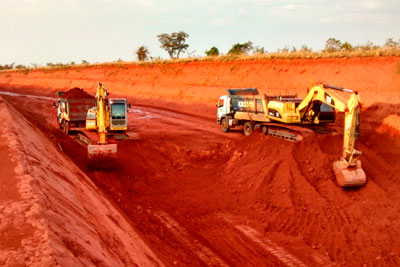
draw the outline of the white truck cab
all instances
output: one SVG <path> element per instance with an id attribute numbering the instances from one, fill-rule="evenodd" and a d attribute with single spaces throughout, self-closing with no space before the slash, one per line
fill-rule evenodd
<path id="1" fill-rule="evenodd" d="M 227 95 L 225 95 L 220 97 L 217 103 L 217 123 L 220 124 L 222 118 L 226 116 L 227 114 L 231 114 L 232 113 L 230 109 L 231 103 L 230 105 L 231 100 L 229 96 Z"/>

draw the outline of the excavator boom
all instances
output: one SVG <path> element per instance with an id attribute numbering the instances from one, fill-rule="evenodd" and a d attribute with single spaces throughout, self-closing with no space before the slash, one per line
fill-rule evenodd
<path id="1" fill-rule="evenodd" d="M 326 84 L 322 84 L 322 87 L 320 86 L 314 89 L 324 94 L 324 99 L 321 101 L 339 110 L 345 112 L 345 118 L 343 140 L 343 151 L 342 155 L 338 161 L 334 162 L 333 168 L 338 184 L 343 187 L 363 186 L 366 182 L 366 176 L 361 166 L 361 161 L 359 157 L 362 153 L 357 148 L 357 144 L 359 133 L 361 103 L 358 94 L 358 92 L 343 88 Z M 347 102 L 332 92 L 327 92 L 323 89 L 330 89 L 344 92 L 351 93 L 350 99 Z"/>
<path id="2" fill-rule="evenodd" d="M 99 83 L 96 94 L 96 103 L 97 101 L 96 110 L 96 120 L 97 130 L 99 137 L 98 144 L 88 145 L 88 155 L 89 159 L 100 158 L 106 159 L 109 158 L 116 158 L 117 150 L 117 144 L 107 144 L 107 124 L 109 124 L 108 94 L 102 83 Z"/>
<path id="3" fill-rule="evenodd" d="M 366 184 L 366 177 L 365 173 L 361 167 L 361 162 L 359 158 L 361 151 L 357 150 L 357 142 L 359 134 L 360 115 L 361 109 L 361 103 L 357 92 L 349 89 L 322 83 L 311 88 L 305 98 L 301 101 L 297 107 L 300 124 L 319 123 L 319 118 L 318 114 L 321 103 L 328 105 L 337 110 L 345 113 L 345 118 L 343 140 L 343 153 L 339 160 L 333 164 L 333 168 L 338 184 L 343 187 L 360 186 Z M 347 101 L 334 91 L 338 91 L 352 94 Z M 287 120 L 282 122 L 288 123 Z"/>

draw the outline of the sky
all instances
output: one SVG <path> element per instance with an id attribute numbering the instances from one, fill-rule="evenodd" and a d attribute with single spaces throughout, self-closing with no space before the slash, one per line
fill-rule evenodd
<path id="1" fill-rule="evenodd" d="M 14 63 L 28 65 L 35 64 L 79 62 L 85 60 L 91 63 L 115 61 L 119 59 L 130 61 L 136 60 L 135 50 L 144 44 L 149 50 L 152 57 L 168 58 L 168 54 L 161 49 L 157 36 L 162 33 L 169 33 L 183 31 L 189 34 L 187 41 L 189 45 L 188 51 L 181 57 L 194 56 L 204 56 L 204 52 L 213 46 L 217 47 L 221 53 L 226 54 L 233 44 L 250 41 L 256 46 L 263 47 L 270 53 L 286 47 L 300 48 L 304 44 L 316 51 L 324 48 L 326 40 L 332 37 L 343 42 L 347 41 L 353 45 L 365 44 L 369 41 L 382 46 L 388 38 L 400 39 L 400 0 L 245 0 L 79 0 L 0 0 L 0 65 Z"/>

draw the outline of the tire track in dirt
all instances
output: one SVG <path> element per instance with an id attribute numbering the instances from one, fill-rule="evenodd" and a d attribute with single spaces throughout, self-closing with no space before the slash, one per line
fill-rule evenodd
<path id="1" fill-rule="evenodd" d="M 263 235 L 253 228 L 249 226 L 241 224 L 236 224 L 230 219 L 228 219 L 226 215 L 219 215 L 225 222 L 232 226 L 239 232 L 244 235 L 247 239 L 254 243 L 258 245 L 267 253 L 275 257 L 287 266 L 292 267 L 298 266 L 303 267 L 307 267 L 308 265 L 286 250 L 283 247 L 279 246 L 269 239 L 266 239 Z M 328 257 L 321 255 L 317 253 L 309 253 L 313 260 L 314 261 L 313 266 L 335 266 Z"/>
<path id="2" fill-rule="evenodd" d="M 250 225 L 259 231 L 256 236 L 262 241 L 269 238 L 297 257 L 307 266 L 326 266 L 332 261 L 339 265 L 347 266 L 369 264 L 377 266 L 398 266 L 399 227 L 398 223 L 398 151 L 388 140 L 383 147 L 379 146 L 375 132 L 371 131 L 369 140 L 364 133 L 361 139 L 363 162 L 370 183 L 358 191 L 340 189 L 336 187 L 331 169 L 331 162 L 337 159 L 336 154 L 340 143 L 327 137 L 316 136 L 316 140 L 306 140 L 302 143 L 292 145 L 266 137 L 251 136 L 236 143 L 236 136 L 241 137 L 241 133 L 226 134 L 223 138 L 234 140 L 228 144 L 222 139 L 217 140 L 228 147 L 236 145 L 230 153 L 227 148 L 225 166 L 229 163 L 228 159 L 236 158 L 231 170 L 220 171 L 218 182 L 224 190 L 214 189 L 214 193 L 207 189 L 207 194 L 224 203 L 219 208 L 218 212 L 227 212 L 238 216 L 236 224 L 229 225 L 214 218 L 215 214 L 207 212 L 216 210 L 214 201 L 206 204 L 198 197 L 194 200 L 191 189 L 202 189 L 191 185 L 201 180 L 192 180 L 184 185 L 174 176 L 180 172 L 172 173 L 169 184 L 174 196 L 168 196 L 168 200 L 175 200 L 174 207 L 162 206 L 166 202 L 152 196 L 160 192 L 158 183 L 149 184 L 153 191 L 145 197 L 151 196 L 156 210 L 163 209 L 185 230 L 190 239 L 194 237 L 203 245 L 230 265 L 237 266 L 262 266 L 266 263 L 279 266 L 283 263 L 235 227 L 242 225 L 246 227 Z M 193 149 L 192 143 L 202 141 L 198 136 L 200 130 L 202 134 L 220 131 L 213 123 L 205 121 L 198 122 L 198 118 L 181 118 L 178 113 L 175 118 L 170 119 L 170 114 L 164 111 L 158 112 L 142 108 L 143 120 L 132 120 L 144 136 L 143 142 L 156 139 L 145 148 L 162 147 L 162 156 L 174 159 L 162 161 L 164 165 L 189 162 L 190 167 L 204 167 L 200 153 L 193 153 L 199 145 Z M 151 216 L 172 239 L 165 238 L 159 248 L 166 254 L 176 252 L 173 257 L 164 257 L 174 260 L 187 255 L 187 260 L 179 262 L 203 264 L 201 260 L 177 237 L 152 215 Z M 54 120 L 53 115 L 36 112 L 36 117 L 44 115 L 49 123 Z M 201 185 L 216 184 L 206 175 L 202 175 L 201 181 L 209 181 Z M 44 105 L 39 108 L 30 104 L 30 112 L 41 110 Z M 204 140 L 204 148 L 211 151 L 208 144 L 214 140 Z M 180 248 L 173 246 L 167 249 L 171 240 L 176 241 Z M 147 182 L 152 175 L 148 175 L 142 179 Z M 175 195 L 186 189 L 186 194 Z M 153 159 L 153 153 L 143 154 L 150 155 L 149 159 Z M 183 173 L 183 177 L 193 177 Z M 23 103 L 30 99 L 22 98 Z M 140 117 L 137 112 L 131 114 Z M 187 209 L 192 204 L 194 209 Z M 172 228 L 179 233 L 179 228 Z M 145 162 L 146 167 L 152 163 Z M 174 138 L 171 142 L 166 138 Z M 173 182 L 180 186 L 172 186 Z M 170 171 L 176 168 L 168 167 Z M 51 107 L 46 109 L 51 112 Z"/>
<path id="3" fill-rule="evenodd" d="M 285 264 L 290 267 L 300 266 L 301 267 L 307 267 L 304 263 L 292 255 L 282 248 L 273 243 L 271 240 L 265 239 L 255 230 L 249 226 L 241 225 L 237 225 L 234 227 L 254 242 L 258 244 L 265 250 L 280 260 Z"/>
<path id="4" fill-rule="evenodd" d="M 158 218 L 177 238 L 199 258 L 202 262 L 208 266 L 230 266 L 217 255 L 209 248 L 207 247 L 198 240 L 191 236 L 189 232 L 175 220 L 166 213 L 161 211 L 154 213 L 154 216 Z"/>

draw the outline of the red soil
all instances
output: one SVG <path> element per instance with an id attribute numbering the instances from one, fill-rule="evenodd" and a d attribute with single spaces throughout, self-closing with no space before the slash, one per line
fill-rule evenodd
<path id="1" fill-rule="evenodd" d="M 1 164 L 0 171 L 0 266 L 82 266 L 101 265 L 105 266 L 142 265 L 156 264 L 158 260 L 151 250 L 144 243 L 135 230 L 113 205 L 99 191 L 84 173 L 76 167 L 73 162 L 60 152 L 60 145 L 55 145 L 48 136 L 34 128 L 23 116 L 10 106 L 0 96 L 0 134 L 1 138 L 0 149 Z M 32 106 L 28 110 L 33 112 L 37 104 L 44 100 L 28 101 L 24 106 Z M 71 138 L 66 138 L 65 142 L 74 142 Z M 37 120 L 43 122 L 44 117 L 39 116 Z M 35 112 L 41 113 L 42 109 Z M 49 108 L 49 102 L 45 101 Z"/>
<path id="2" fill-rule="evenodd" d="M 47 134 L 56 146 L 58 142 L 63 150 L 72 160 L 120 210 L 162 262 L 168 265 L 233 265 L 237 266 L 288 265 L 328 266 L 333 264 L 347 266 L 398 266 L 400 262 L 400 223 L 399 219 L 400 201 L 400 93 L 400 75 L 396 73 L 399 58 L 386 58 L 373 58 L 223 62 L 216 63 L 204 62 L 147 66 L 107 67 L 51 72 L 34 71 L 28 74 L 13 74 L 6 80 L 3 74 L 0 79 L 19 92 L 52 95 L 57 91 L 79 85 L 93 93 L 99 81 L 103 81 L 110 92 L 131 98 L 137 103 L 177 109 L 182 112 L 206 116 L 210 119 L 146 107 L 136 108 L 129 113 L 130 131 L 139 131 L 140 140 L 126 140 L 118 144 L 118 166 L 113 172 L 87 170 L 84 148 L 64 136 L 56 127 L 54 110 L 42 100 L 6 97 L 11 104 L 43 132 Z M 310 80 L 322 80 L 359 91 L 365 104 L 361 116 L 359 148 L 363 153 L 361 160 L 369 182 L 362 188 L 345 190 L 337 186 L 331 165 L 341 154 L 341 135 L 311 134 L 301 142 L 293 143 L 255 133 L 247 138 L 236 132 L 223 134 L 215 123 L 215 99 L 229 87 L 257 87 L 268 94 L 283 93 L 297 93 L 302 96 Z M 338 114 L 336 129 L 343 130 L 343 115 Z M 117 244 L 111 247 L 118 250 Z"/>
<path id="3" fill-rule="evenodd" d="M 77 87 L 73 88 L 72 88 L 66 92 L 61 96 L 61 98 L 70 99 L 94 99 L 94 96 L 91 95 L 86 92 L 82 89 Z"/>
<path id="4" fill-rule="evenodd" d="M 300 98 L 305 96 L 307 88 L 319 81 L 325 81 L 332 84 L 360 91 L 361 99 L 365 106 L 369 106 L 376 102 L 391 103 L 400 103 L 400 57 L 371 57 L 369 58 L 332 58 L 310 59 L 284 59 L 218 62 L 201 62 L 131 65 L 104 66 L 75 68 L 59 70 L 48 69 L 31 71 L 27 74 L 22 72 L 0 72 L 0 84 L 7 86 L 23 87 L 32 94 L 43 94 L 49 96 L 54 96 L 56 92 L 61 90 L 65 91 L 73 87 L 83 88 L 92 94 L 96 91 L 98 82 L 103 81 L 111 94 L 130 98 L 137 104 L 169 108 L 204 116 L 213 117 L 215 112 L 213 108 L 219 96 L 226 93 L 226 88 L 256 87 L 261 92 L 269 95 L 280 94 L 298 94 Z"/>

